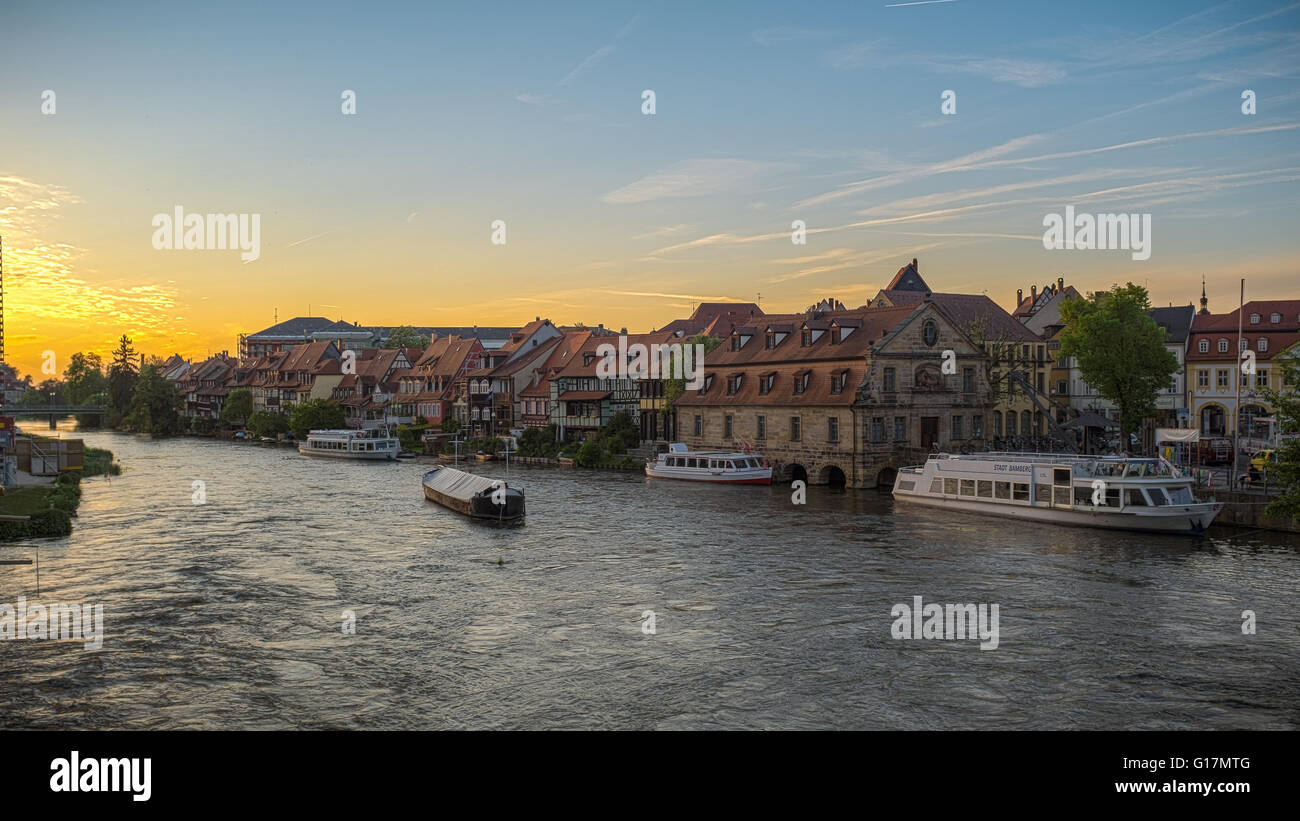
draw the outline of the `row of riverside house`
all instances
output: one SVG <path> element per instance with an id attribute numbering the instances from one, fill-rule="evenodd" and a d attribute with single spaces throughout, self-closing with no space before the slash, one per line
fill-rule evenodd
<path id="1" fill-rule="evenodd" d="M 1011 314 L 984 295 L 934 292 L 912 259 L 866 304 L 854 309 L 827 298 L 799 313 L 766 314 L 754 303 L 702 303 L 692 315 L 645 334 L 615 334 L 602 326 L 558 326 L 540 317 L 518 328 L 417 328 L 432 339 L 424 350 L 381 347 L 391 329 L 300 316 L 239 340 L 247 355 L 237 361 L 224 353 L 197 364 L 169 360 L 189 415 L 216 418 L 229 391 L 245 386 L 252 392 L 254 410 L 286 410 L 307 399 L 331 399 L 345 407 L 349 426 L 366 428 L 421 421 L 437 428 L 450 417 L 471 437 L 498 436 L 553 425 L 558 441 L 584 440 L 625 412 L 648 443 L 685 442 L 694 448 L 750 447 L 771 459 L 777 479 L 866 487 L 891 481 L 894 470 L 937 448 L 952 450 L 1075 446 L 1080 432 L 1069 423 L 1088 411 L 1114 420 L 1118 413 L 1081 379 L 1076 362 L 1060 355 L 1061 305 L 1082 295 L 1062 280 L 1018 294 Z M 1184 365 L 1159 400 L 1159 425 L 1199 427 L 1208 434 L 1230 432 L 1237 379 L 1244 380 L 1239 423 L 1244 436 L 1267 437 L 1269 408 L 1258 393 L 1262 387 L 1291 389 L 1273 358 L 1300 342 L 1300 300 L 1248 302 L 1242 320 L 1261 369 L 1242 375 L 1233 349 L 1237 313 L 1211 315 L 1203 292 L 1199 314 L 1190 305 L 1155 309 L 1151 316 L 1166 331 L 1166 345 Z M 626 346 L 682 343 L 700 333 L 721 341 L 705 358 L 704 385 L 668 404 L 664 380 L 603 377 L 601 347 L 626 336 Z"/>

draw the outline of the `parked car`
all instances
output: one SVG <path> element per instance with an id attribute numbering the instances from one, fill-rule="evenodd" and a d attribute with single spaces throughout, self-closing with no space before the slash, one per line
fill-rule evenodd
<path id="1" fill-rule="evenodd" d="M 1199 439 L 1197 449 L 1197 461 L 1202 465 L 1224 465 L 1231 464 L 1233 460 L 1233 452 L 1232 441 L 1225 437 L 1212 437 Z"/>
<path id="2" fill-rule="evenodd" d="M 1267 448 L 1258 451 L 1251 456 L 1250 463 L 1251 468 L 1263 472 L 1268 472 L 1277 464 L 1278 458 L 1277 450 Z"/>

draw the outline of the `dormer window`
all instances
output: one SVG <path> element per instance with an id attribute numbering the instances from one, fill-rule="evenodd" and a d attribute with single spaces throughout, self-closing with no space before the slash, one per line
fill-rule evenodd
<path id="1" fill-rule="evenodd" d="M 738 392 L 743 382 L 743 374 L 733 374 L 728 381 L 728 394 L 733 395 Z"/>
<path id="2" fill-rule="evenodd" d="M 805 392 L 808 386 L 811 372 L 806 370 L 794 375 L 794 393 L 801 394 Z"/>
<path id="3" fill-rule="evenodd" d="M 1250 316 L 1250 325 L 1259 324 L 1261 319 L 1260 315 L 1256 313 L 1252 313 Z"/>
<path id="4" fill-rule="evenodd" d="M 801 333 L 801 345 L 805 347 L 812 345 L 812 332 L 807 329 L 803 329 Z"/>
<path id="5" fill-rule="evenodd" d="M 761 377 L 759 383 L 760 394 L 768 394 L 771 390 L 774 384 L 775 374 L 771 373 Z"/>
<path id="6" fill-rule="evenodd" d="M 733 333 L 730 340 L 730 351 L 734 352 L 740 350 L 740 339 L 738 334 Z"/>
<path id="7" fill-rule="evenodd" d="M 705 394 L 710 390 L 713 379 L 713 375 L 706 375 L 704 379 L 704 384 L 700 391 L 700 394 Z"/>
<path id="8" fill-rule="evenodd" d="M 775 334 L 771 330 L 767 330 L 765 337 L 765 346 L 767 349 L 771 349 L 775 347 Z"/>
<path id="9" fill-rule="evenodd" d="M 1198 348 L 1199 352 L 1203 354 L 1209 352 L 1209 343 L 1207 339 L 1203 339 L 1199 341 Z"/>
<path id="10" fill-rule="evenodd" d="M 848 371 L 844 370 L 832 375 L 831 382 L 831 392 L 837 394 L 842 392 L 847 382 Z"/>
<path id="11" fill-rule="evenodd" d="M 1229 349 L 1228 339 L 1222 338 L 1218 342 L 1218 353 L 1227 353 Z"/>
<path id="12" fill-rule="evenodd" d="M 595 353 L 588 353 L 584 355 L 584 366 L 590 366 L 593 361 L 594 361 L 595 357 Z"/>

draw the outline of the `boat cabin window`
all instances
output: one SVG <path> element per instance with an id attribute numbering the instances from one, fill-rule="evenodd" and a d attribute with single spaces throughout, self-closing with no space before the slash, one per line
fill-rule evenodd
<path id="1" fill-rule="evenodd" d="M 1087 486 L 1076 486 L 1073 490 L 1073 500 L 1075 505 L 1091 505 L 1093 491 L 1091 487 Z"/>
<path id="2" fill-rule="evenodd" d="M 725 469 L 735 469 L 735 464 L 729 460 L 725 462 Z"/>
<path id="3" fill-rule="evenodd" d="M 1053 472 L 1053 484 L 1058 485 L 1069 485 L 1071 481 L 1071 471 L 1067 468 L 1055 468 Z"/>
<path id="4" fill-rule="evenodd" d="M 1146 489 L 1149 498 L 1153 506 L 1163 506 L 1169 504 L 1169 500 L 1165 493 L 1164 489 L 1159 487 L 1152 487 Z"/>
<path id="5" fill-rule="evenodd" d="M 1010 499 L 1010 483 L 1005 481 L 998 481 L 994 483 L 994 494 L 996 499 L 1006 500 Z"/>
<path id="6" fill-rule="evenodd" d="M 1067 506 L 1071 504 L 1071 488 L 1067 486 L 1057 486 L 1053 488 L 1053 504 Z"/>
<path id="7" fill-rule="evenodd" d="M 1013 500 L 1029 502 L 1029 487 L 1028 483 L 1017 483 L 1013 483 Z"/>
<path id="8" fill-rule="evenodd" d="M 1148 506 L 1147 502 L 1140 488 L 1127 488 L 1124 492 L 1125 506 Z"/>
<path id="9" fill-rule="evenodd" d="M 960 495 L 965 496 L 975 496 L 975 480 L 971 479 L 960 479 Z"/>
<path id="10" fill-rule="evenodd" d="M 1185 505 L 1192 504 L 1194 501 L 1191 489 L 1187 487 L 1177 487 L 1175 488 L 1167 488 L 1165 489 L 1171 500 L 1171 504 L 1180 505 Z"/>
<path id="11" fill-rule="evenodd" d="M 947 495 L 957 495 L 958 489 L 958 479 L 945 478 L 943 481 L 944 483 L 944 493 Z"/>
<path id="12" fill-rule="evenodd" d="M 1050 503 L 1052 499 L 1051 492 L 1051 486 L 1046 484 L 1035 484 L 1035 503 L 1042 504 L 1046 504 Z"/>
<path id="13" fill-rule="evenodd" d="M 977 496 L 984 498 L 992 498 L 993 492 L 991 480 L 979 480 L 977 487 Z"/>
<path id="14" fill-rule="evenodd" d="M 929 492 L 932 494 L 941 494 L 943 491 L 943 480 L 937 477 L 932 480 Z"/>

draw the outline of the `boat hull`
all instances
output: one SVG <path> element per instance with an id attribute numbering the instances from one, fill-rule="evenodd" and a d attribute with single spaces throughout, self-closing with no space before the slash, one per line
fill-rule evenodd
<path id="1" fill-rule="evenodd" d="M 525 499 L 522 490 L 505 486 L 499 498 L 504 502 L 500 504 L 494 500 L 495 490 L 487 486 L 492 481 L 450 468 L 440 467 L 426 473 L 422 482 L 425 498 L 453 511 L 476 519 L 496 521 L 514 521 L 525 517 Z"/>
<path id="2" fill-rule="evenodd" d="M 300 454 L 316 457 L 323 457 L 367 461 L 395 461 L 396 453 L 359 451 L 355 452 L 338 450 L 334 451 L 313 449 L 299 444 L 298 449 Z"/>
<path id="3" fill-rule="evenodd" d="M 1070 509 L 1059 507 L 1013 506 L 976 501 L 913 494 L 895 490 L 893 494 L 896 501 L 937 509 L 980 515 L 1058 525 L 1185 535 L 1201 535 L 1222 509 L 1223 503 L 1204 503 L 1156 508 L 1140 512 L 1121 512 L 1100 506 L 1096 508 L 1077 506 Z"/>
<path id="4" fill-rule="evenodd" d="M 708 470 L 685 468 L 659 468 L 648 464 L 645 472 L 648 477 L 658 479 L 668 479 L 719 484 L 770 485 L 772 478 L 770 469 L 723 472 L 714 473 Z"/>

